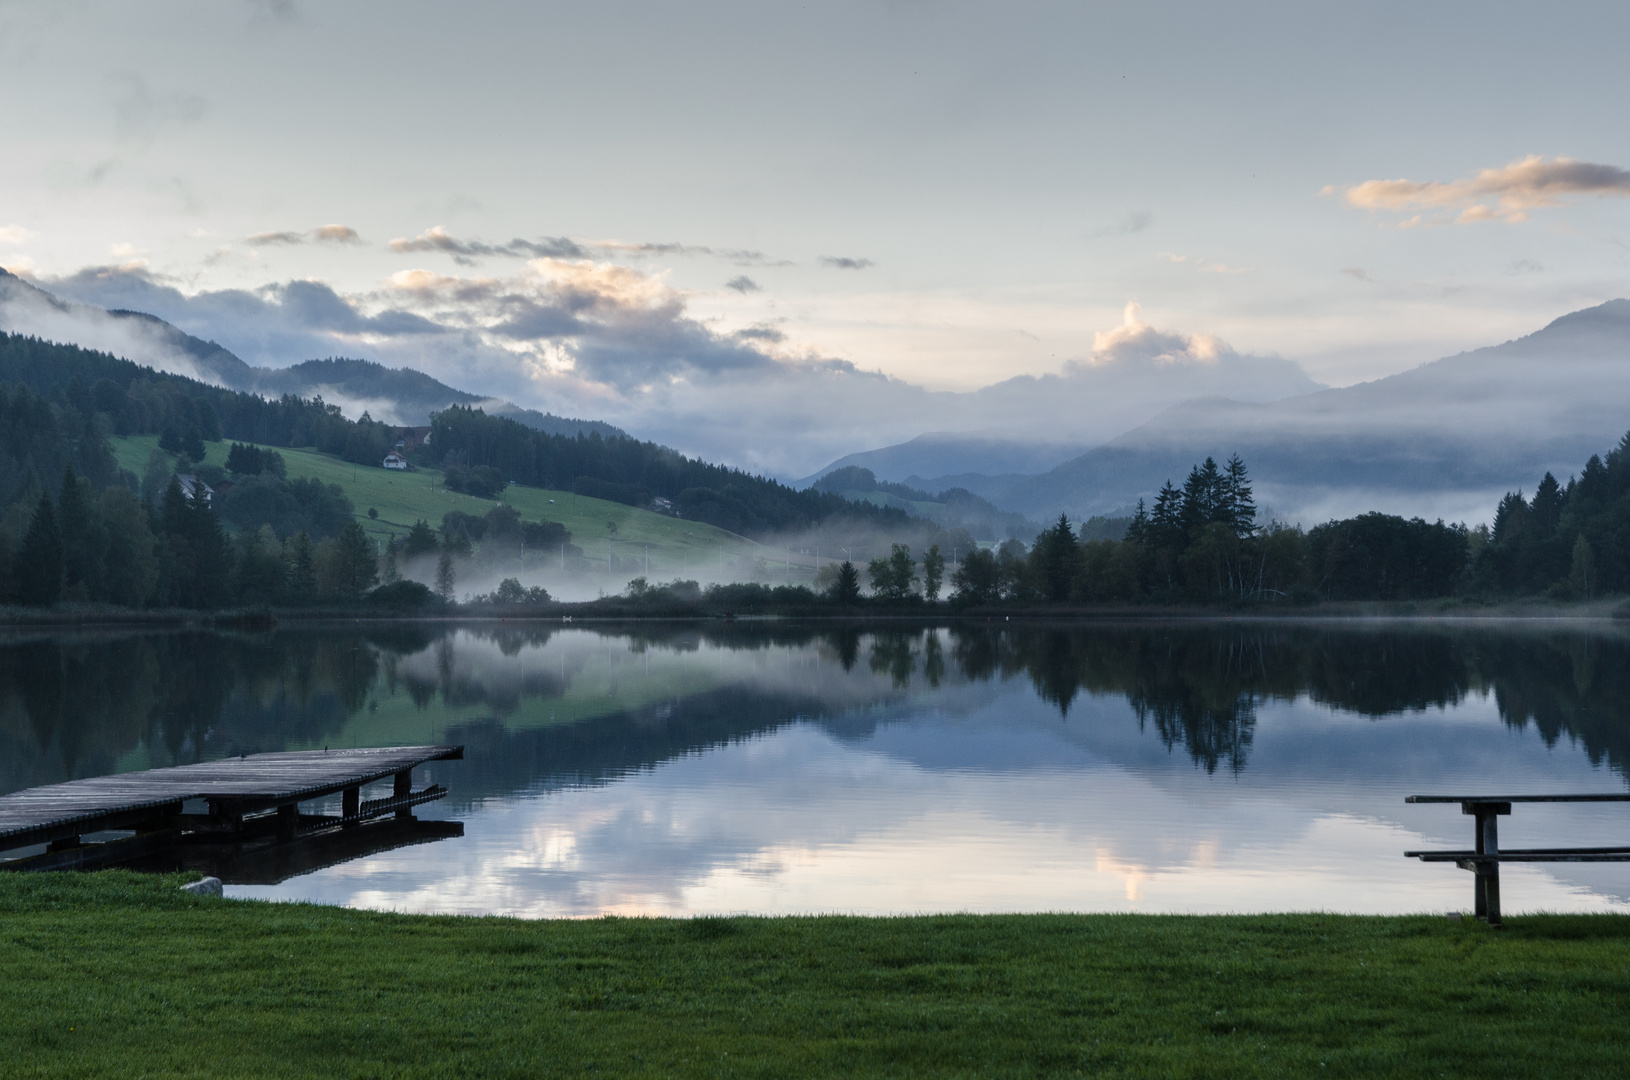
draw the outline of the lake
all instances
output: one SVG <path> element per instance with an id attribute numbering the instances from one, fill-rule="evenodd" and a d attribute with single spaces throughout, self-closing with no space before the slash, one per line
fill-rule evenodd
<path id="1" fill-rule="evenodd" d="M 447 742 L 465 745 L 467 758 L 419 770 L 451 791 L 417 815 L 464 822 L 465 835 L 363 856 L 271 885 L 229 885 L 228 894 L 396 910 L 553 916 L 726 913 L 1444 911 L 1471 907 L 1471 874 L 1402 858 L 1406 848 L 1470 846 L 1472 828 L 1457 806 L 1405 805 L 1405 795 L 1625 791 L 1630 748 L 1630 628 L 1603 622 L 1197 621 L 1174 622 L 875 624 L 733 622 L 582 626 L 530 622 L 337 624 L 265 632 L 10 632 L 0 635 L 0 792 L 89 776 L 273 750 Z M 1505 910 L 1607 911 L 1630 908 L 1630 864 L 1516 864 L 1503 869 Z M 1630 843 L 1630 804 L 1521 806 L 1500 824 L 1502 847 Z"/>

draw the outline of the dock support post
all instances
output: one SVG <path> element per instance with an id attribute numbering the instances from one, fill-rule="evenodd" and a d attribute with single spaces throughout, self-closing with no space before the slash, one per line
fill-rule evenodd
<path id="1" fill-rule="evenodd" d="M 277 806 L 277 839 L 281 842 L 291 841 L 295 839 L 298 831 L 298 803 L 292 803 Z"/>
<path id="2" fill-rule="evenodd" d="M 348 819 L 357 816 L 360 812 L 360 786 L 352 786 L 344 789 L 342 799 L 342 816 Z M 355 826 L 358 822 L 348 821 L 344 827 L 349 828 Z"/>
<path id="3" fill-rule="evenodd" d="M 412 794 L 412 769 L 407 769 L 394 774 L 393 797 L 399 799 Z M 397 810 L 395 815 L 398 820 L 412 820 L 413 816 L 411 807 L 404 807 Z"/>

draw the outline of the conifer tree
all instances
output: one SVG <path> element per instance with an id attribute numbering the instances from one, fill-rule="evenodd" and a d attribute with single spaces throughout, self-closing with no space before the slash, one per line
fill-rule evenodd
<path id="1" fill-rule="evenodd" d="M 1237 536 L 1243 537 L 1252 534 L 1255 530 L 1256 508 L 1246 466 L 1239 454 L 1235 453 L 1230 458 L 1224 470 L 1222 481 L 1222 495 L 1219 508 L 1221 512 L 1216 518 L 1232 528 Z"/>
<path id="2" fill-rule="evenodd" d="M 447 550 L 443 550 L 438 561 L 435 583 L 435 588 L 438 595 L 449 602 L 453 600 L 456 580 L 452 554 Z"/>
<path id="3" fill-rule="evenodd" d="M 284 579 L 286 592 L 291 601 L 306 602 L 315 597 L 317 587 L 315 561 L 312 544 L 307 533 L 302 531 L 284 542 Z"/>
<path id="4" fill-rule="evenodd" d="M 846 560 L 839 566 L 837 577 L 829 591 L 829 597 L 835 602 L 843 604 L 856 604 L 860 599 L 860 584 L 858 571 L 852 562 Z"/>
<path id="5" fill-rule="evenodd" d="M 334 586 L 339 594 L 348 598 L 359 597 L 375 585 L 378 578 L 378 563 L 374 546 L 359 523 L 353 520 L 342 529 L 335 542 Z"/>
<path id="6" fill-rule="evenodd" d="M 57 523 L 61 536 L 64 593 L 75 599 L 90 599 L 92 591 L 100 584 L 96 573 L 97 547 L 94 525 L 83 487 L 71 464 L 65 467 L 56 508 Z"/>
<path id="7" fill-rule="evenodd" d="M 16 594 L 21 603 L 32 606 L 50 606 L 61 597 L 63 569 L 60 532 L 55 512 L 48 496 L 42 494 L 13 567 Z"/>

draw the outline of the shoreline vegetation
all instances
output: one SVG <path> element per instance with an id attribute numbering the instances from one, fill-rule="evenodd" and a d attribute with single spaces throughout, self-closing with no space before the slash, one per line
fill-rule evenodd
<path id="1" fill-rule="evenodd" d="M 422 608 L 363 603 L 287 608 L 273 607 L 209 610 L 183 608 L 140 609 L 90 604 L 61 604 L 47 609 L 0 604 L 0 629 L 38 627 L 178 626 L 267 631 L 280 626 L 363 621 L 597 623 L 609 622 L 755 620 L 864 622 L 895 621 L 950 623 L 998 620 L 1049 623 L 1112 621 L 1156 622 L 1165 620 L 1294 622 L 1353 619 L 1630 621 L 1630 602 L 1619 596 L 1572 602 L 1540 597 L 1491 602 L 1451 598 L 1415 601 L 1328 601 L 1302 605 L 1266 604 L 1042 604 L 1025 603 L 961 606 L 950 604 L 865 602 L 844 606 L 813 598 L 807 603 L 729 603 L 645 601 L 614 595 L 592 601 L 497 604 L 465 603 Z"/>
<path id="2" fill-rule="evenodd" d="M 47 611 L 142 609 L 167 622 L 176 608 L 253 622 L 256 612 L 499 614 L 545 611 L 571 617 L 917 614 L 938 606 L 972 615 L 1231 612 L 1330 613 L 1348 605 L 1413 605 L 1409 611 L 1487 612 L 1490 605 L 1586 602 L 1630 595 L 1630 434 L 1565 482 L 1546 472 L 1529 495 L 1508 492 L 1485 527 L 1372 512 L 1302 528 L 1258 508 L 1245 461 L 1207 459 L 1122 516 L 1022 527 L 956 489 L 935 494 L 880 483 L 862 469 L 803 490 L 630 438 L 550 434 L 461 405 L 433 414 L 427 427 L 398 428 L 315 399 L 257 397 L 146 369 L 104 353 L 0 334 L 0 602 Z M 550 592 L 602 598 L 554 608 Z"/>
<path id="3" fill-rule="evenodd" d="M 7 1019 L 0 1069 L 7 1076 L 482 1076 L 1036 1076 L 1618 1076 L 1630 1048 L 1621 1008 L 1630 992 L 1630 920 L 1611 915 L 1517 915 L 1498 933 L 1468 917 L 1299 914 L 1181 916 L 1105 914 L 524 919 L 403 914 L 189 896 L 178 889 L 189 876 L 107 873 L 0 874 L 0 1013 Z"/>

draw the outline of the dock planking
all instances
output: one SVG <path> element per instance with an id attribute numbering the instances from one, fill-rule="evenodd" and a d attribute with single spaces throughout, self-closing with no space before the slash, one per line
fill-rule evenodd
<path id="1" fill-rule="evenodd" d="M 188 800 L 207 799 L 212 820 L 227 828 L 241 828 L 244 816 L 273 809 L 299 823 L 298 803 L 343 792 L 346 822 L 371 814 L 406 811 L 407 806 L 446 794 L 438 788 L 415 794 L 410 790 L 411 769 L 431 761 L 463 758 L 461 746 L 424 745 L 418 746 L 265 753 L 201 763 L 84 779 L 30 789 L 0 796 L 0 851 L 43 843 L 74 843 L 83 834 L 113 830 L 154 828 L 174 821 Z M 359 799 L 360 787 L 392 777 L 396 778 L 395 797 L 363 804 Z"/>

